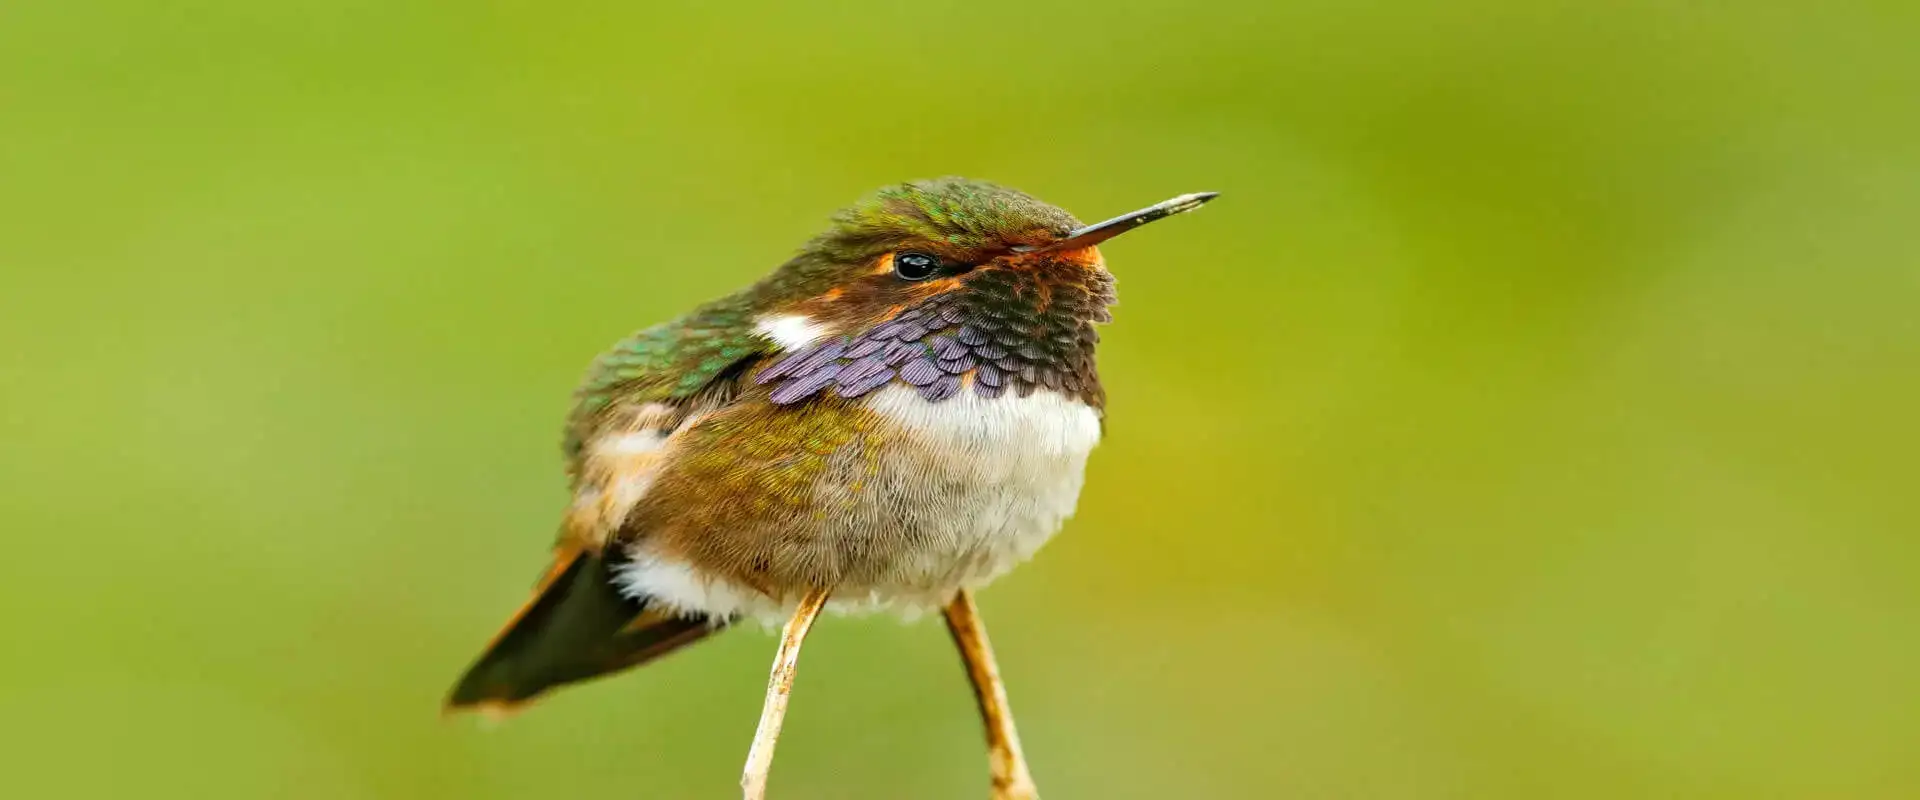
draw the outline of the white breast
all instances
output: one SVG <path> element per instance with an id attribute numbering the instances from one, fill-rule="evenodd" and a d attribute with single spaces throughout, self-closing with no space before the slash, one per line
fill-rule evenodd
<path id="1" fill-rule="evenodd" d="M 1086 459 L 1102 433 L 1098 411 L 1080 402 L 1043 389 L 1021 398 L 1012 392 L 989 400 L 967 389 L 939 403 L 927 402 L 912 386 L 892 385 L 870 395 L 865 406 L 887 423 L 877 463 L 866 462 L 859 447 L 849 448 L 842 480 L 829 480 L 817 488 L 819 507 L 833 510 L 817 540 L 827 547 L 865 543 L 858 551 L 887 553 L 881 563 L 868 563 L 838 587 L 828 608 L 846 614 L 890 609 L 911 615 L 940 607 L 958 589 L 982 586 L 1033 555 L 1073 512 L 1083 483 Z M 747 616 L 775 625 L 786 618 L 793 598 L 781 603 L 654 553 L 642 541 L 632 552 L 635 560 L 620 577 L 623 588 L 682 611 L 724 618 Z"/>
<path id="2" fill-rule="evenodd" d="M 1042 389 L 1022 398 L 1011 393 L 988 400 L 966 389 L 943 402 L 929 403 L 910 387 L 897 385 L 882 389 L 867 407 L 898 427 L 895 434 L 910 441 L 889 443 L 897 455 L 893 469 L 936 473 L 921 476 L 926 484 L 942 487 L 942 492 L 913 500 L 937 506 L 918 518 L 923 524 L 891 586 L 873 587 L 894 605 L 929 607 L 945 600 L 955 589 L 982 586 L 1032 556 L 1074 511 L 1083 482 L 1086 459 L 1102 434 L 1098 412 L 1081 402 Z"/>
<path id="3" fill-rule="evenodd" d="M 1101 432 L 1099 415 L 1092 407 L 1048 390 L 1038 390 L 1023 398 L 1010 391 L 999 398 L 987 399 L 968 389 L 941 403 L 927 402 L 911 387 L 895 385 L 880 390 L 867 407 L 932 446 L 955 455 L 955 459 L 982 473 L 1046 478 L 1065 466 L 1082 467 L 1088 454 L 1097 443 Z"/>

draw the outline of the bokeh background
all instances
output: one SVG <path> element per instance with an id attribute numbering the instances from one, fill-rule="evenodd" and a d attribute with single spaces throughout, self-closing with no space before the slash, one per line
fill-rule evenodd
<path id="1" fill-rule="evenodd" d="M 0 643 L 0 795 L 24 798 L 699 798 L 731 795 L 774 644 L 740 630 L 642 671 L 568 692 L 498 728 L 438 717 L 439 696 L 535 578 L 564 495 L 556 442 L 569 391 L 588 358 L 617 337 L 754 279 L 861 193 L 900 179 L 958 174 L 1001 180 L 1096 219 L 1189 190 L 1223 190 L 1215 205 L 1107 246 L 1124 298 L 1103 353 L 1111 420 L 1077 518 L 1054 544 L 983 597 L 1040 784 L 1051 798 L 1883 798 L 1920 796 L 1920 502 L 1920 246 L 1920 7 L 1909 3 L 1261 2 L 622 4 L 66 0 L 7 4 L 0 17 Z M 882 620 L 824 622 L 810 645 L 773 785 L 780 798 L 982 798 L 987 781 L 977 720 L 943 630 Z"/>

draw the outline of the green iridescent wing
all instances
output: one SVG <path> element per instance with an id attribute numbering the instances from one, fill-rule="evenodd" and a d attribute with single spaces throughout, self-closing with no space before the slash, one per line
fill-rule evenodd
<path id="1" fill-rule="evenodd" d="M 588 528 L 563 523 L 555 548 L 555 562 L 533 596 L 458 683 L 448 699 L 448 707 L 510 709 L 556 687 L 633 667 L 693 642 L 718 629 L 713 624 L 653 606 L 618 589 L 616 577 L 626 556 L 620 548 L 603 549 L 605 531 L 591 527 L 605 520 L 590 519 Z M 581 455 L 601 427 L 617 424 L 623 434 L 642 424 L 664 437 L 694 409 L 727 400 L 741 376 L 773 346 L 753 334 L 747 302 L 729 299 L 705 306 L 687 317 L 643 330 L 622 340 L 594 360 L 577 392 L 563 442 L 570 476 L 581 481 Z M 635 414 L 637 408 L 665 405 L 666 413 Z M 574 489 L 595 497 L 604 490 L 598 484 Z M 592 476 L 593 481 L 631 478 L 617 474 Z"/>
<path id="2" fill-rule="evenodd" d="M 743 304 L 721 303 L 701 309 L 686 317 L 640 331 L 620 341 L 593 361 L 575 395 L 575 404 L 569 419 L 562 447 L 570 465 L 576 461 L 586 439 L 604 415 L 619 407 L 659 402 L 671 404 L 692 399 L 724 377 L 736 375 L 740 367 L 770 353 L 775 347 L 753 331 L 750 312 Z"/>

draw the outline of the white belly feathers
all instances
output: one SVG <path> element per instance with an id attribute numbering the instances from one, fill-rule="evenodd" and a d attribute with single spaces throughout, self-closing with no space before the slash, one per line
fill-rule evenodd
<path id="1" fill-rule="evenodd" d="M 1011 392 L 989 400 L 966 389 L 942 402 L 928 402 L 912 387 L 894 384 L 869 396 L 866 407 L 890 424 L 875 475 L 861 487 L 823 486 L 822 507 L 841 509 L 829 522 L 850 538 L 900 537 L 889 545 L 890 562 L 870 580 L 838 586 L 828 608 L 845 614 L 890 609 L 910 615 L 939 607 L 958 589 L 982 586 L 1033 555 L 1073 512 L 1083 483 L 1086 459 L 1102 433 L 1099 413 L 1083 403 L 1043 389 L 1022 398 Z M 621 576 L 622 589 L 686 612 L 725 618 L 751 616 L 776 624 L 786 618 L 790 606 L 649 553 L 643 539 L 632 551 L 635 560 Z"/>

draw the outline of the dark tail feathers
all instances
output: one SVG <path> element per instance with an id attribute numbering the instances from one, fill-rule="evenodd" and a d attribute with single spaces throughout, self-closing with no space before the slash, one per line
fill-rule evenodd
<path id="1" fill-rule="evenodd" d="M 613 566 L 603 555 L 562 546 L 550 571 L 535 590 L 534 597 L 518 612 L 454 687 L 447 700 L 448 711 L 473 709 L 510 711 L 549 689 L 634 667 L 698 640 L 715 630 L 706 620 L 685 618 L 648 608 L 645 601 L 624 596 L 613 583 Z"/>

